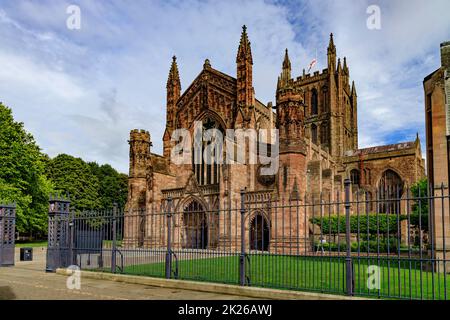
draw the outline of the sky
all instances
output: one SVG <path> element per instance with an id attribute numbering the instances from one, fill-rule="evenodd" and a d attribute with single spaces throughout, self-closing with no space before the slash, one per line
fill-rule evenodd
<path id="1" fill-rule="evenodd" d="M 235 77 L 235 61 L 242 25 L 246 25 L 252 47 L 254 88 L 258 99 L 263 102 L 274 101 L 277 77 L 280 73 L 285 48 L 289 49 L 293 77 L 299 77 L 314 57 L 319 61 L 313 70 L 326 69 L 326 48 L 332 31 L 339 58 L 347 57 L 351 80 L 355 81 L 358 99 L 359 148 L 413 140 L 418 132 L 424 149 L 424 127 L 423 78 L 440 66 L 439 43 L 450 40 L 450 1 L 395 0 L 387 1 L 344 0 L 284 1 L 208 1 L 80 0 L 62 1 L 52 0 L 31 1 L 19 0 L 0 0 L 0 101 L 12 108 L 15 119 L 24 123 L 43 151 L 53 157 L 63 152 L 102 164 L 107 162 L 123 173 L 128 172 L 128 140 L 130 130 L 137 128 L 150 131 L 153 144 L 152 152 L 162 153 L 162 137 L 165 126 L 165 88 L 172 55 L 176 54 L 183 91 L 200 72 L 207 57 L 212 67 Z M 69 29 L 66 22 L 72 16 L 66 10 L 71 4 L 80 7 L 80 29 Z M 380 29 L 368 29 L 367 22 L 373 13 L 366 11 L 371 4 L 380 8 Z"/>

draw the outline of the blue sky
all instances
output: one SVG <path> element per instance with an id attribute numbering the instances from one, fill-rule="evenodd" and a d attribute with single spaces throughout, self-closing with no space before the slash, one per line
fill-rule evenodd
<path id="1" fill-rule="evenodd" d="M 0 100 L 12 108 L 16 119 L 23 122 L 45 152 L 51 156 L 67 153 L 101 163 L 109 163 L 123 172 L 128 172 L 128 137 L 130 129 L 139 128 L 150 130 L 153 142 L 153 151 L 160 153 L 165 122 L 165 86 L 172 55 L 177 54 L 183 91 L 201 70 L 204 60 L 208 58 L 214 68 L 235 76 L 235 58 L 242 25 L 247 24 L 253 55 L 254 85 L 257 98 L 264 102 L 273 101 L 285 48 L 289 49 L 294 76 L 299 76 L 317 52 L 317 71 L 325 68 L 329 33 L 334 32 L 338 56 L 347 56 L 351 79 L 355 80 L 358 96 L 359 147 L 413 140 L 418 131 L 424 143 L 423 96 L 422 79 L 440 66 L 439 43 L 450 39 L 450 4 L 449 0 L 437 1 L 352 1 L 348 0 L 332 1 L 156 1 L 133 0 L 112 1 L 0 0 Z M 69 30 L 66 26 L 67 8 L 72 3 L 81 8 L 81 30 Z M 381 30 L 369 30 L 366 25 L 368 5 L 377 4 L 381 10 Z"/>

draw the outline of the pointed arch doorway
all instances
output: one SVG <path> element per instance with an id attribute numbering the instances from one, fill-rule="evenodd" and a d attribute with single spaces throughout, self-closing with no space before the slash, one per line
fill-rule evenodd
<path id="1" fill-rule="evenodd" d="M 251 221 L 250 226 L 250 250 L 269 251 L 270 232 L 269 225 L 266 219 L 262 214 L 258 213 L 254 217 Z"/>
<path id="2" fill-rule="evenodd" d="M 193 249 L 207 249 L 208 245 L 208 225 L 207 216 L 204 208 L 201 203 L 195 200 L 193 200 L 184 207 L 183 212 L 183 222 L 184 236 L 183 247 Z"/>

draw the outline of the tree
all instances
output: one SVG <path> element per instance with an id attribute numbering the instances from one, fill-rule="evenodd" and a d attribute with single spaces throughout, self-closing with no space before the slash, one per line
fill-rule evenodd
<path id="1" fill-rule="evenodd" d="M 59 192 L 70 195 L 71 203 L 71 207 L 77 210 L 87 210 L 100 209 L 102 206 L 102 202 L 99 193 L 100 184 L 98 178 L 92 171 L 90 166 L 80 158 L 78 158 L 65 154 L 61 154 L 47 162 L 47 175 L 54 185 L 56 190 Z"/>
<path id="2" fill-rule="evenodd" d="M 116 203 L 120 208 L 124 208 L 127 198 L 128 176 L 124 174 L 119 173 L 113 168 L 108 164 L 100 165 L 95 162 L 88 163 L 91 168 L 93 174 L 98 178 L 99 182 L 99 194 L 102 208 L 110 208 Z"/>
<path id="3" fill-rule="evenodd" d="M 414 197 L 414 202 L 412 206 L 412 211 L 410 221 L 411 219 L 411 224 L 418 226 L 420 225 L 423 230 L 428 230 L 428 200 L 429 202 L 428 195 L 428 182 L 427 178 L 423 178 L 411 186 L 411 192 L 413 199 Z"/>
<path id="4" fill-rule="evenodd" d="M 48 204 L 48 195 L 53 189 L 51 184 L 47 179 L 45 175 L 45 157 L 36 143 L 32 135 L 24 129 L 23 123 L 15 122 L 12 113 L 11 109 L 0 103 L 0 203 L 9 203 L 14 202 L 17 204 L 16 213 L 16 230 L 21 233 L 27 233 L 30 235 L 44 233 L 46 232 Z"/>

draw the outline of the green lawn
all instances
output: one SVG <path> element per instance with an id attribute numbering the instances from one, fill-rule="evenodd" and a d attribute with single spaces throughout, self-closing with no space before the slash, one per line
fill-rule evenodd
<path id="1" fill-rule="evenodd" d="M 355 294 L 360 296 L 387 297 L 413 299 L 450 299 L 450 274 L 446 275 L 424 271 L 419 260 L 411 261 L 393 258 L 388 259 L 384 258 L 366 258 L 354 259 Z M 289 256 L 256 254 L 249 256 L 249 264 L 247 275 L 249 277 L 251 286 L 308 291 L 314 291 L 343 294 L 345 289 L 345 257 L 321 257 Z M 232 255 L 225 257 L 206 258 L 178 261 L 178 279 L 239 284 L 239 256 Z M 128 274 L 141 275 L 157 277 L 165 277 L 165 265 L 163 261 L 157 263 L 132 265 L 124 268 L 123 273 Z M 375 265 L 380 267 L 380 290 L 375 289 L 369 290 L 367 286 L 367 265 Z M 427 262 L 422 262 L 423 268 Z"/>
<path id="2" fill-rule="evenodd" d="M 106 248 L 112 248 L 113 242 L 112 240 L 103 240 L 103 247 Z M 122 241 L 121 240 L 117 240 L 116 242 L 116 246 L 119 247 L 123 246 L 122 245 Z"/>
<path id="3" fill-rule="evenodd" d="M 34 241 L 36 242 L 31 242 L 17 243 L 16 242 L 15 247 L 19 248 L 26 247 L 33 247 L 31 248 L 38 247 L 47 247 L 47 241 Z"/>

